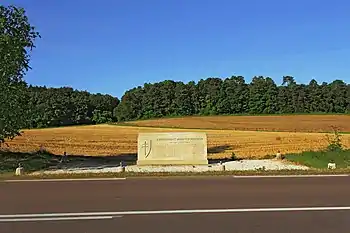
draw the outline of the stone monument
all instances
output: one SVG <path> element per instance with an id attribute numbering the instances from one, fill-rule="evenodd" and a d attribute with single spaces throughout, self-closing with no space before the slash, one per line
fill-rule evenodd
<path id="1" fill-rule="evenodd" d="M 207 138 L 206 133 L 194 132 L 169 132 L 167 133 L 163 132 L 161 133 L 139 133 L 138 138 L 138 156 L 137 165 L 203 165 L 208 164 L 207 153 Z"/>

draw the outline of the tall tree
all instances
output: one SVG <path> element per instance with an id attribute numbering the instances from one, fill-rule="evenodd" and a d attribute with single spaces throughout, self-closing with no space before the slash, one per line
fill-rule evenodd
<path id="1" fill-rule="evenodd" d="M 347 87 L 347 92 L 346 96 L 347 100 L 347 104 L 346 113 L 350 114 L 350 84 L 348 84 Z"/>
<path id="2" fill-rule="evenodd" d="M 273 80 L 269 77 L 264 78 L 263 76 L 254 76 L 249 87 L 249 91 L 250 97 L 248 105 L 249 105 L 250 113 L 255 114 L 267 114 L 276 113 L 277 107 L 277 101 L 278 89 L 276 85 Z"/>
<path id="3" fill-rule="evenodd" d="M 329 84 L 327 95 L 327 97 L 329 105 L 329 111 L 332 112 L 342 113 L 346 113 L 347 109 L 347 85 L 341 80 L 334 80 L 333 82 Z"/>
<path id="4" fill-rule="evenodd" d="M 225 79 L 222 85 L 221 91 L 221 95 L 220 100 L 217 106 L 218 112 L 220 114 L 229 114 L 246 113 L 248 108 L 249 92 L 248 86 L 245 82 L 244 77 L 240 76 L 233 76 L 230 78 Z"/>
<path id="5" fill-rule="evenodd" d="M 308 94 L 307 102 L 307 106 L 308 112 L 318 113 L 319 112 L 323 112 L 321 111 L 322 101 L 322 91 L 320 86 L 315 79 L 312 79 L 306 87 L 306 91 Z"/>
<path id="6" fill-rule="evenodd" d="M 207 115 L 215 115 L 218 113 L 218 109 L 217 109 L 220 98 L 221 87 L 223 82 L 221 78 L 214 78 L 213 77 L 203 80 L 198 81 L 199 100 L 201 108 L 200 110 L 200 114 Z"/>
<path id="7" fill-rule="evenodd" d="M 193 115 L 195 110 L 194 109 L 194 105 L 192 99 L 193 93 L 192 93 L 190 84 L 185 84 L 182 82 L 178 82 L 175 89 L 175 96 L 174 100 L 176 113 L 175 114 L 179 116 L 184 116 Z"/>
<path id="8" fill-rule="evenodd" d="M 153 116 L 152 109 L 151 107 L 142 112 L 143 105 L 142 99 L 142 95 L 144 95 L 144 91 L 141 87 L 137 87 L 127 91 L 125 93 L 121 100 L 120 104 L 113 110 L 113 114 L 115 118 L 119 121 L 136 120 L 141 118 L 142 117 L 142 113 L 147 115 L 147 117 L 151 117 Z"/>
<path id="9" fill-rule="evenodd" d="M 6 139 L 12 139 L 20 134 L 20 130 L 26 125 L 28 110 L 26 107 L 27 93 L 26 84 L 23 78 L 26 73 L 31 67 L 29 66 L 30 56 L 29 52 L 35 47 L 34 42 L 40 35 L 30 23 L 24 9 L 13 6 L 6 7 L 2 5 L 0 7 L 0 143 L 4 143 Z"/>

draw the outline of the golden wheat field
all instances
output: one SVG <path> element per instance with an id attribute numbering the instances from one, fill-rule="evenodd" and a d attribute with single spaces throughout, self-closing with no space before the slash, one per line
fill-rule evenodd
<path id="1" fill-rule="evenodd" d="M 71 155 L 90 155 L 94 156 L 103 155 L 120 155 L 137 153 L 137 136 L 139 132 L 160 132 L 189 131 L 185 129 L 177 129 L 155 128 L 124 126 L 102 125 L 97 125 L 93 126 L 67 127 L 48 129 L 43 129 L 25 130 L 23 136 L 18 137 L 8 142 L 9 150 L 25 152 L 37 151 L 41 146 L 52 153 L 61 154 L 65 151 Z M 317 150 L 327 146 L 326 134 L 322 133 L 266 132 L 243 131 L 223 130 L 203 130 L 198 129 L 190 131 L 203 131 L 207 133 L 208 139 L 208 158 L 221 158 L 230 157 L 233 151 L 239 158 L 261 157 L 276 154 L 279 149 L 282 153 L 299 152 L 306 150 Z M 343 144 L 350 149 L 350 135 L 346 134 L 342 136 Z"/>
<path id="2" fill-rule="evenodd" d="M 195 116 L 193 117 L 171 118 L 126 122 L 126 124 L 140 126 L 157 126 L 166 127 L 185 128 L 208 129 L 226 129 L 246 131 L 273 131 L 296 132 L 327 132 L 332 131 L 332 126 L 336 126 L 340 132 L 350 132 L 350 115 L 292 115 L 280 116 L 276 116 L 221 116 L 199 117 Z"/>

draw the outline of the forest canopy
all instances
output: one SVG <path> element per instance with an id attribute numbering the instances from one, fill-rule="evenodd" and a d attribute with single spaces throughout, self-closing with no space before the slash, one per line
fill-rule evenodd
<path id="1" fill-rule="evenodd" d="M 336 80 L 330 83 L 323 83 L 319 84 L 313 79 L 307 84 L 297 84 L 292 76 L 284 76 L 281 81 L 281 85 L 277 85 L 271 77 L 256 76 L 247 84 L 243 76 L 233 76 L 229 78 L 213 78 L 201 79 L 198 83 L 192 82 L 186 83 L 167 80 L 152 84 L 146 83 L 142 86 L 136 87 L 126 91 L 120 100 L 110 95 L 94 94 L 84 91 L 74 90 L 70 87 L 52 88 L 28 86 L 28 104 L 31 110 L 29 128 L 85 124 L 92 124 L 166 117 L 198 115 L 260 114 L 337 113 L 350 113 L 350 85 L 340 80 Z"/>

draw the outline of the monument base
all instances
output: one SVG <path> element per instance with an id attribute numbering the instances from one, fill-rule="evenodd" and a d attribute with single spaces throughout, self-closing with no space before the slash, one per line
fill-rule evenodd
<path id="1" fill-rule="evenodd" d="M 138 160 L 137 163 L 138 166 L 155 166 L 160 165 L 158 166 L 167 165 L 209 165 L 208 160 Z"/>

